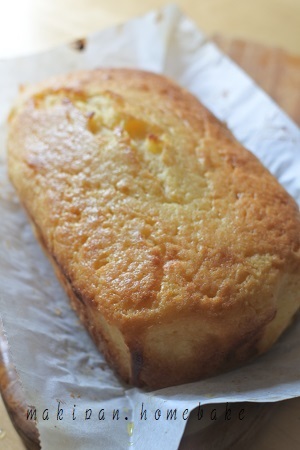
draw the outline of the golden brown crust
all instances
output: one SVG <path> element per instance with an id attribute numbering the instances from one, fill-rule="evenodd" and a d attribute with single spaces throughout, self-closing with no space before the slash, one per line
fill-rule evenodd
<path id="1" fill-rule="evenodd" d="M 145 72 L 122 69 L 101 69 L 80 72 L 52 79 L 23 91 L 11 114 L 8 153 L 9 173 L 24 205 L 40 231 L 47 250 L 58 266 L 60 275 L 82 319 L 123 377 L 131 382 L 158 387 L 186 382 L 230 368 L 269 348 L 287 326 L 300 305 L 300 222 L 298 208 L 294 201 L 253 155 L 238 143 L 224 125 L 219 122 L 190 94 L 166 78 Z"/>

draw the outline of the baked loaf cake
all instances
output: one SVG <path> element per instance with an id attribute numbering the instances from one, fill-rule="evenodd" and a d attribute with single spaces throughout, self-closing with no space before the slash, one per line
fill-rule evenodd
<path id="1" fill-rule="evenodd" d="M 128 383 L 157 388 L 194 381 L 232 368 L 267 350 L 289 325 L 300 304 L 300 217 L 296 203 L 256 158 L 234 139 L 230 132 L 189 93 L 164 77 L 136 70 L 116 69 L 100 69 L 61 76 L 23 90 L 9 117 L 8 161 L 9 175 L 32 222 L 38 238 L 51 259 L 76 311 L 109 362 Z"/>

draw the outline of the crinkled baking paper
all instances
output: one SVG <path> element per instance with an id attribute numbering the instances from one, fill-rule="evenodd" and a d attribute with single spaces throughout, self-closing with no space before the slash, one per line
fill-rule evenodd
<path id="1" fill-rule="evenodd" d="M 300 396 L 300 320 L 296 321 L 275 346 L 266 354 L 245 367 L 220 376 L 196 383 L 149 392 L 123 385 L 108 366 L 71 309 L 65 294 L 55 277 L 51 266 L 34 238 L 28 221 L 7 178 L 5 164 L 5 119 L 20 84 L 31 83 L 53 75 L 76 69 L 109 66 L 139 68 L 166 74 L 191 91 L 220 119 L 225 121 L 236 137 L 259 158 L 279 180 L 296 200 L 300 203 L 300 142 L 299 129 L 274 102 L 259 89 L 248 76 L 244 73 L 201 33 L 198 28 L 173 5 L 96 34 L 87 39 L 87 46 L 83 52 L 67 46 L 36 55 L 0 62 L 1 175 L 0 208 L 0 310 L 13 359 L 21 381 L 27 403 L 36 406 L 42 449 L 88 449 L 102 448 L 107 450 L 126 449 L 177 449 L 186 425 L 187 414 L 199 404 L 248 401 L 255 402 L 271 402 Z M 167 410 L 177 408 L 178 420 L 166 420 Z"/>

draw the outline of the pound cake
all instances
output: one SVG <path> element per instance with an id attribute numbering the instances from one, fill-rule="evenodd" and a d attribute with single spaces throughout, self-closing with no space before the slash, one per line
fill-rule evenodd
<path id="1" fill-rule="evenodd" d="M 237 142 L 225 125 L 217 120 L 195 97 L 165 77 L 137 70 L 121 69 L 99 69 L 60 76 L 22 90 L 9 116 L 8 161 L 9 174 L 36 233 L 69 297 L 73 307 L 108 361 L 125 381 L 134 385 L 158 388 L 195 381 L 236 367 L 269 349 L 290 323 L 300 304 L 300 222 L 298 206 L 277 181 L 250 152 Z"/>

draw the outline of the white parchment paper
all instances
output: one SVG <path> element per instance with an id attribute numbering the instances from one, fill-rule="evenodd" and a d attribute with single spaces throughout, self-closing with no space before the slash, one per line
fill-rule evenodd
<path id="1" fill-rule="evenodd" d="M 1 162 L 0 167 L 0 310 L 13 358 L 22 383 L 28 404 L 36 407 L 42 449 L 139 449 L 148 450 L 156 448 L 177 449 L 186 425 L 187 413 L 201 404 L 244 401 L 269 402 L 300 396 L 300 320 L 298 319 L 271 351 L 245 367 L 220 376 L 196 383 L 150 392 L 132 388 L 122 383 L 110 369 L 71 309 L 65 294 L 55 277 L 51 266 L 36 242 L 24 213 L 7 179 L 5 164 L 5 119 L 20 84 L 37 81 L 52 75 L 80 68 L 92 68 L 100 66 L 121 66 L 141 68 L 168 75 L 190 90 L 221 120 L 225 120 L 237 138 L 263 162 L 299 203 L 300 199 L 300 135 L 298 127 L 233 63 L 225 56 L 174 6 L 169 7 L 96 34 L 88 38 L 86 49 L 81 52 L 66 46 L 37 55 L 0 62 L 0 151 Z M 177 420 L 167 419 L 168 410 L 177 408 Z"/>

